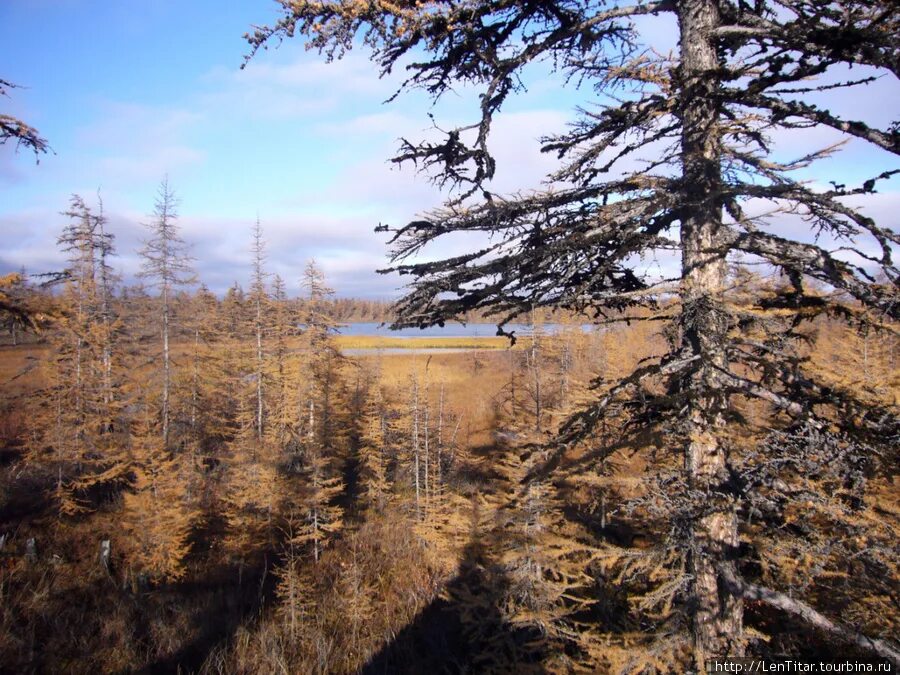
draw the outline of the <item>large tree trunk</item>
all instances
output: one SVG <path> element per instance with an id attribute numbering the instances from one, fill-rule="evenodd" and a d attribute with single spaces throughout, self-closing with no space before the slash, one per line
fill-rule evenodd
<path id="1" fill-rule="evenodd" d="M 721 188 L 719 110 L 714 95 L 717 85 L 718 58 L 710 31 L 720 23 L 717 0 L 684 0 L 678 3 L 681 46 L 681 74 L 684 91 L 682 118 L 682 166 L 686 204 L 681 220 L 683 295 L 683 345 L 691 354 L 699 356 L 698 365 L 687 383 L 689 406 L 685 467 L 689 488 L 696 509 L 704 509 L 692 524 L 689 567 L 692 574 L 692 615 L 696 665 L 703 670 L 705 658 L 740 654 L 742 637 L 742 601 L 718 581 L 717 566 L 727 563 L 738 542 L 736 516 L 730 506 L 717 507 L 712 495 L 725 478 L 725 458 L 719 435 L 727 402 L 723 394 L 722 373 L 727 370 L 726 337 L 728 322 L 723 299 L 727 270 L 722 238 L 722 210 L 717 197 Z"/>

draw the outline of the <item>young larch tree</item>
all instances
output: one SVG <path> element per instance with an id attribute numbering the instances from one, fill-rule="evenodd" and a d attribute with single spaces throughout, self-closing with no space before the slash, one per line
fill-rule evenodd
<path id="1" fill-rule="evenodd" d="M 172 328 L 172 305 L 176 287 L 191 284 L 195 280 L 187 245 L 181 237 L 177 220 L 178 201 L 166 176 L 160 184 L 157 193 L 152 221 L 146 225 L 150 235 L 140 252 L 142 259 L 141 276 L 150 280 L 160 293 L 160 311 L 162 350 L 161 432 L 164 446 L 168 448 L 170 432 L 170 403 L 172 372 L 172 360 L 170 343 Z"/>
<path id="2" fill-rule="evenodd" d="M 362 375 L 365 382 L 363 395 L 364 401 L 361 412 L 358 458 L 360 491 L 365 510 L 379 512 L 385 509 L 390 499 L 390 486 L 387 475 L 388 451 L 390 435 L 389 409 L 380 380 L 380 370 L 371 371 L 367 370 Z"/>
<path id="3" fill-rule="evenodd" d="M 195 500 L 189 499 L 190 483 L 189 468 L 185 457 L 175 454 L 163 444 L 162 438 L 156 433 L 153 415 L 146 400 L 133 425 L 130 471 L 133 475 L 132 485 L 123 493 L 121 523 L 127 536 L 125 545 L 131 581 L 139 586 L 146 582 L 160 583 L 179 579 L 185 575 L 185 559 L 191 549 L 190 534 L 198 516 Z"/>
<path id="4" fill-rule="evenodd" d="M 264 269 L 265 257 L 265 242 L 260 221 L 257 216 L 252 235 L 253 237 L 251 249 L 253 257 L 253 264 L 250 293 L 254 312 L 254 325 L 256 350 L 255 355 L 256 411 L 256 432 L 257 440 L 261 441 L 263 437 L 264 419 L 264 364 L 263 341 L 265 324 L 264 315 L 269 298 L 266 289 L 266 280 L 267 274 Z"/>
<path id="5" fill-rule="evenodd" d="M 294 432 L 302 450 L 302 466 L 298 469 L 304 480 L 299 501 L 305 511 L 307 527 L 295 534 L 295 541 L 311 543 L 314 561 L 319 561 L 323 548 L 343 523 L 343 508 L 335 501 L 345 489 L 342 473 L 343 462 L 347 460 L 345 442 L 346 429 L 341 416 L 343 392 L 341 371 L 342 357 L 333 341 L 334 323 L 327 313 L 326 301 L 334 291 L 327 286 L 324 273 L 313 259 L 305 266 L 301 284 L 306 293 L 302 342 L 303 352 L 295 370 L 298 416 Z"/>
<path id="6" fill-rule="evenodd" d="M 273 280 L 271 303 L 272 304 L 271 329 L 271 358 L 268 360 L 266 374 L 269 384 L 267 402 L 269 424 L 265 427 L 265 434 L 268 442 L 284 451 L 290 437 L 289 430 L 296 414 L 291 405 L 289 348 L 288 340 L 297 331 L 288 303 L 284 280 L 277 274 Z"/>
<path id="7" fill-rule="evenodd" d="M 114 404 L 113 381 L 113 348 L 117 333 L 121 328 L 116 319 L 113 309 L 113 287 L 117 280 L 115 273 L 109 264 L 108 259 L 113 253 L 113 235 L 107 232 L 108 220 L 105 215 L 102 200 L 98 190 L 98 213 L 95 217 L 95 225 L 99 242 L 98 260 L 99 328 L 101 332 L 101 352 L 103 376 L 102 391 L 104 423 L 109 431 L 112 427 L 112 421 Z"/>
<path id="8" fill-rule="evenodd" d="M 116 424 L 121 401 L 121 382 L 114 380 L 114 366 L 121 366 L 121 350 L 115 348 L 115 336 L 120 327 L 111 307 L 113 275 L 108 263 L 108 257 L 114 254 L 113 237 L 104 230 L 105 218 L 93 212 L 79 195 L 73 195 L 68 210 L 64 213 L 70 220 L 57 242 L 68 257 L 68 264 L 59 277 L 66 283 L 59 299 L 62 311 L 50 340 L 54 348 L 47 364 L 48 388 L 37 400 L 42 414 L 35 415 L 35 426 L 53 447 L 57 474 L 57 493 L 61 513 L 71 515 L 85 510 L 92 497 L 103 497 L 101 488 L 122 481 L 126 468 L 122 463 L 122 438 L 112 436 L 113 431 L 125 431 Z"/>

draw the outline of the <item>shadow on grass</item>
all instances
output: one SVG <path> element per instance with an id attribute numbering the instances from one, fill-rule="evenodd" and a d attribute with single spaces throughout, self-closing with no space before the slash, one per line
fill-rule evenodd
<path id="1" fill-rule="evenodd" d="M 490 670 L 494 672 L 543 673 L 541 650 L 533 646 L 540 641 L 537 633 L 510 625 L 504 618 L 498 605 L 509 583 L 501 567 L 490 560 L 490 545 L 477 536 L 465 548 L 457 576 L 449 583 L 442 597 L 434 601 L 417 616 L 416 620 L 397 633 L 393 640 L 372 658 L 360 672 L 366 675 L 409 673 L 475 673 Z"/>

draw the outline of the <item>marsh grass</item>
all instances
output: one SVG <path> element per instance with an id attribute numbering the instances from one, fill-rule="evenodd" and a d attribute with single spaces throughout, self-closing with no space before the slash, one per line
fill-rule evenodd
<path id="1" fill-rule="evenodd" d="M 338 346 L 342 349 L 449 349 L 489 349 L 504 350 L 509 348 L 509 341 L 505 338 L 497 336 L 483 337 L 394 337 L 367 335 L 358 336 L 340 335 L 335 338 Z M 520 348 L 525 343 L 520 342 L 513 348 Z"/>

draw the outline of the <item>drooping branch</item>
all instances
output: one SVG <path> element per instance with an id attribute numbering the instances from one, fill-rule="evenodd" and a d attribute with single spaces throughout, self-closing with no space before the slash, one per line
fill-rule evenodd
<path id="1" fill-rule="evenodd" d="M 854 629 L 831 620 L 806 603 L 774 590 L 747 582 L 738 576 L 730 565 L 720 565 L 717 569 L 721 579 L 731 592 L 741 596 L 746 599 L 760 601 L 800 618 L 824 633 L 850 643 L 890 661 L 896 667 L 900 667 L 900 652 L 887 641 L 866 636 Z"/>
<path id="2" fill-rule="evenodd" d="M 855 298 L 868 306 L 882 310 L 887 317 L 900 318 L 900 302 L 898 302 L 897 289 L 868 283 L 856 273 L 852 265 L 835 257 L 820 246 L 786 239 L 776 235 L 757 231 L 735 234 L 730 241 L 730 248 L 759 256 L 786 270 L 794 270 L 825 282 L 837 288 L 848 292 Z"/>

